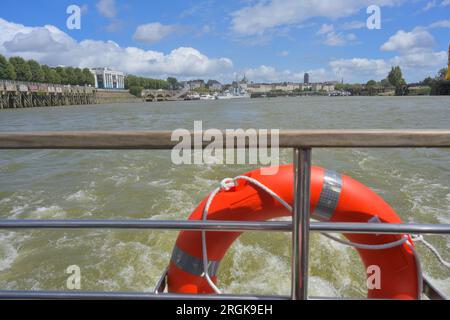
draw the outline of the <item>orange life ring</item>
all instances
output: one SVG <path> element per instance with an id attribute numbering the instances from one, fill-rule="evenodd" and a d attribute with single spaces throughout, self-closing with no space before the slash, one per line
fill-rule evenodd
<path id="1" fill-rule="evenodd" d="M 401 220 L 390 206 L 380 197 L 364 185 L 349 177 L 318 167 L 313 167 L 311 174 L 311 191 L 310 200 L 312 217 L 320 221 L 339 222 L 359 222 L 378 221 L 384 223 L 401 223 Z M 417 299 L 420 295 L 421 284 L 418 275 L 420 268 L 414 254 L 412 239 L 408 238 L 407 242 L 393 248 L 379 250 L 357 249 L 366 268 L 375 265 L 381 270 L 380 288 L 368 289 L 368 298 L 395 299 Z M 207 216 L 207 220 L 252 221 L 262 221 L 292 215 L 289 211 L 270 195 L 246 181 L 242 181 L 232 190 L 219 192 L 212 202 Z M 168 271 L 168 292 L 178 293 L 209 294 L 214 292 L 203 275 L 201 231 L 181 231 L 173 251 Z M 250 172 L 244 175 L 257 180 L 272 190 L 288 203 L 293 205 L 293 165 L 279 166 L 278 174 L 273 175 L 261 175 L 260 170 Z M 206 232 L 207 252 L 211 279 L 216 283 L 218 266 L 229 248 L 241 233 L 237 232 Z M 402 235 L 345 234 L 346 239 L 356 243 L 375 245 L 390 243 L 401 240 Z M 207 198 L 192 213 L 188 220 L 201 220 Z"/>

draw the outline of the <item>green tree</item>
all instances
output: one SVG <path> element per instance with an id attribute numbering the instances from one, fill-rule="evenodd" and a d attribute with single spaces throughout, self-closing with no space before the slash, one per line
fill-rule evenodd
<path id="1" fill-rule="evenodd" d="M 59 74 L 57 73 L 55 69 L 51 68 L 46 65 L 42 65 L 41 67 L 44 75 L 44 82 L 54 84 L 60 84 L 61 82 L 61 78 Z"/>
<path id="2" fill-rule="evenodd" d="M 51 68 L 46 65 L 42 65 L 41 67 L 43 74 L 43 81 L 46 83 L 54 83 L 51 78 Z"/>
<path id="3" fill-rule="evenodd" d="M 82 71 L 84 78 L 84 83 L 85 85 L 89 85 L 94 86 L 95 84 L 95 80 L 94 76 L 90 71 L 88 68 L 84 68 Z"/>
<path id="4" fill-rule="evenodd" d="M 375 93 L 375 89 L 376 89 L 375 87 L 377 86 L 377 82 L 375 80 L 371 80 L 366 83 L 366 89 L 369 95 L 374 95 Z"/>
<path id="5" fill-rule="evenodd" d="M 389 83 L 397 88 L 398 87 L 400 87 L 406 84 L 406 83 L 403 77 L 401 69 L 399 66 L 395 66 L 397 67 L 392 67 L 391 71 L 389 73 L 388 77 Z"/>
<path id="6" fill-rule="evenodd" d="M 448 72 L 448 68 L 447 67 L 445 68 L 440 69 L 437 76 L 439 80 L 445 80 L 446 76 Z"/>
<path id="7" fill-rule="evenodd" d="M 75 68 L 73 72 L 74 72 L 74 83 L 71 84 L 78 85 L 84 85 L 85 83 L 85 78 L 83 73 L 81 69 L 79 68 Z"/>
<path id="8" fill-rule="evenodd" d="M 20 81 L 30 81 L 32 78 L 32 74 L 29 65 L 23 58 L 19 57 L 12 57 L 8 60 L 13 66 L 16 73 L 16 79 Z"/>
<path id="9" fill-rule="evenodd" d="M 68 84 L 68 76 L 67 78 L 66 70 L 62 67 L 57 67 L 56 69 L 56 73 L 58 74 L 60 81 L 59 83 L 62 84 Z"/>
<path id="10" fill-rule="evenodd" d="M 54 68 L 51 68 L 50 71 L 50 75 L 51 83 L 56 84 L 62 84 L 62 81 L 61 77 Z"/>
<path id="11" fill-rule="evenodd" d="M 72 67 L 69 67 L 65 68 L 65 71 L 67 83 L 66 84 L 72 85 L 76 85 L 77 83 L 77 77 L 75 71 L 76 70 Z"/>
<path id="12" fill-rule="evenodd" d="M 9 80 L 15 80 L 16 78 L 16 74 L 13 66 L 4 56 L 0 55 L 0 79 Z"/>
<path id="13" fill-rule="evenodd" d="M 391 85 L 388 79 L 382 79 L 380 83 L 382 87 L 386 89 L 386 88 L 391 87 Z"/>
<path id="14" fill-rule="evenodd" d="M 175 90 L 179 88 L 179 83 L 177 79 L 173 77 L 168 77 L 166 81 L 168 84 L 170 89 Z"/>
<path id="15" fill-rule="evenodd" d="M 162 89 L 169 89 L 170 85 L 168 81 L 166 80 L 148 78 L 133 76 L 135 75 L 128 75 L 125 79 L 125 89 L 129 89 L 134 86 L 141 87 L 145 89 L 155 89 L 153 90 Z"/>
<path id="16" fill-rule="evenodd" d="M 131 94 L 136 96 L 137 97 L 141 97 L 142 95 L 142 93 L 143 87 L 137 86 L 132 86 L 128 88 L 130 89 L 129 90 Z"/>
<path id="17" fill-rule="evenodd" d="M 396 95 L 404 95 L 405 91 L 404 91 L 406 83 L 403 77 L 401 69 L 399 66 L 395 66 L 397 67 L 392 67 L 392 68 L 388 76 L 388 79 L 391 84 L 395 87 Z"/>
<path id="18" fill-rule="evenodd" d="M 425 86 L 429 86 L 431 87 L 434 83 L 435 80 L 433 78 L 429 77 L 426 78 L 420 83 Z"/>
<path id="19" fill-rule="evenodd" d="M 344 90 L 345 86 L 345 84 L 341 83 L 337 83 L 335 86 L 335 90 L 341 91 L 339 90 Z"/>
<path id="20" fill-rule="evenodd" d="M 31 75 L 32 73 L 31 81 L 36 82 L 43 82 L 44 80 L 44 74 L 43 72 L 40 64 L 34 60 L 30 60 L 26 63 L 28 63 L 30 69 Z"/>

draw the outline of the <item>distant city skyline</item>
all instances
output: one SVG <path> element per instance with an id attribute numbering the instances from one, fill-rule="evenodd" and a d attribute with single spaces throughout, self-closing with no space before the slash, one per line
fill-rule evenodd
<path id="1" fill-rule="evenodd" d="M 400 65 L 407 82 L 418 82 L 429 76 L 435 76 L 439 69 L 447 66 L 447 50 L 450 37 L 450 0 L 419 0 L 415 1 L 393 0 L 337 0 L 332 2 L 323 0 L 220 1 L 216 0 L 185 1 L 175 0 L 170 2 L 137 0 L 128 2 L 111 0 L 51 1 L 20 1 L 5 0 L 1 4 L 9 9 L 0 12 L 0 54 L 7 56 L 20 56 L 50 65 L 67 65 L 84 68 L 105 67 L 141 76 L 162 78 L 173 76 L 181 80 L 201 78 L 218 80 L 224 83 L 231 82 L 240 74 L 255 82 L 304 82 L 305 73 L 309 74 L 311 82 L 339 81 L 364 83 L 372 79 L 378 81 L 385 78 L 393 65 Z M 81 11 L 81 29 L 68 29 L 66 9 L 71 5 L 77 5 Z M 381 29 L 368 29 L 366 21 L 372 14 L 366 10 L 371 5 L 378 5 L 381 10 Z"/>

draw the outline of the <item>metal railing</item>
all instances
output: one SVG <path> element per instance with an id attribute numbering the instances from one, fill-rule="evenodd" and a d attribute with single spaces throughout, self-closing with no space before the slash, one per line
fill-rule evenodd
<path id="1" fill-rule="evenodd" d="M 54 87 L 67 88 L 88 89 L 95 89 L 93 86 L 89 85 L 79 85 L 63 84 L 59 84 L 43 82 L 24 81 L 12 80 L 0 80 L 0 86 L 6 87 L 6 85 L 12 85 L 16 87 L 19 87 L 20 85 L 29 86 L 37 86 Z"/>
<path id="2" fill-rule="evenodd" d="M 0 229 L 95 229 L 99 228 L 114 229 L 186 230 L 197 231 L 218 231 L 222 232 L 253 231 L 292 232 L 292 241 L 291 296 L 215 295 L 189 295 L 162 293 L 165 286 L 165 273 L 159 280 L 153 293 L 105 292 L 16 291 L 0 291 L 0 298 L 7 299 L 192 299 L 318 299 L 307 295 L 308 285 L 308 272 L 309 240 L 310 232 L 330 232 L 392 234 L 427 234 L 450 235 L 450 225 L 410 224 L 344 223 L 310 222 L 310 193 L 311 157 L 312 148 L 450 148 L 450 130 L 308 130 L 304 131 L 281 131 L 279 137 L 279 148 L 294 148 L 294 209 L 292 221 L 243 222 L 239 221 L 184 221 L 140 220 L 0 220 Z M 172 149 L 178 142 L 171 140 L 171 131 L 138 132 L 134 131 L 122 132 L 100 132 L 41 132 L 19 133 L 0 133 L 0 149 L 101 149 L 106 150 L 137 149 Z M 447 299 L 445 295 L 436 288 L 424 277 L 424 294 L 431 299 Z M 200 131 L 191 136 L 202 135 Z M 228 134 L 224 132 L 224 136 L 229 139 Z M 233 135 L 233 139 L 241 137 Z"/>

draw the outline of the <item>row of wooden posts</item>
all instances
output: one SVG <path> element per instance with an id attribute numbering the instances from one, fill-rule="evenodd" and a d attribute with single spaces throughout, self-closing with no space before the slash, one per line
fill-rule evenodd
<path id="1" fill-rule="evenodd" d="M 85 104 L 92 104 L 97 103 L 96 98 L 96 91 L 93 87 L 76 86 L 32 83 L 0 80 L 0 109 L 13 108 L 43 107 L 48 106 L 78 105 Z"/>

